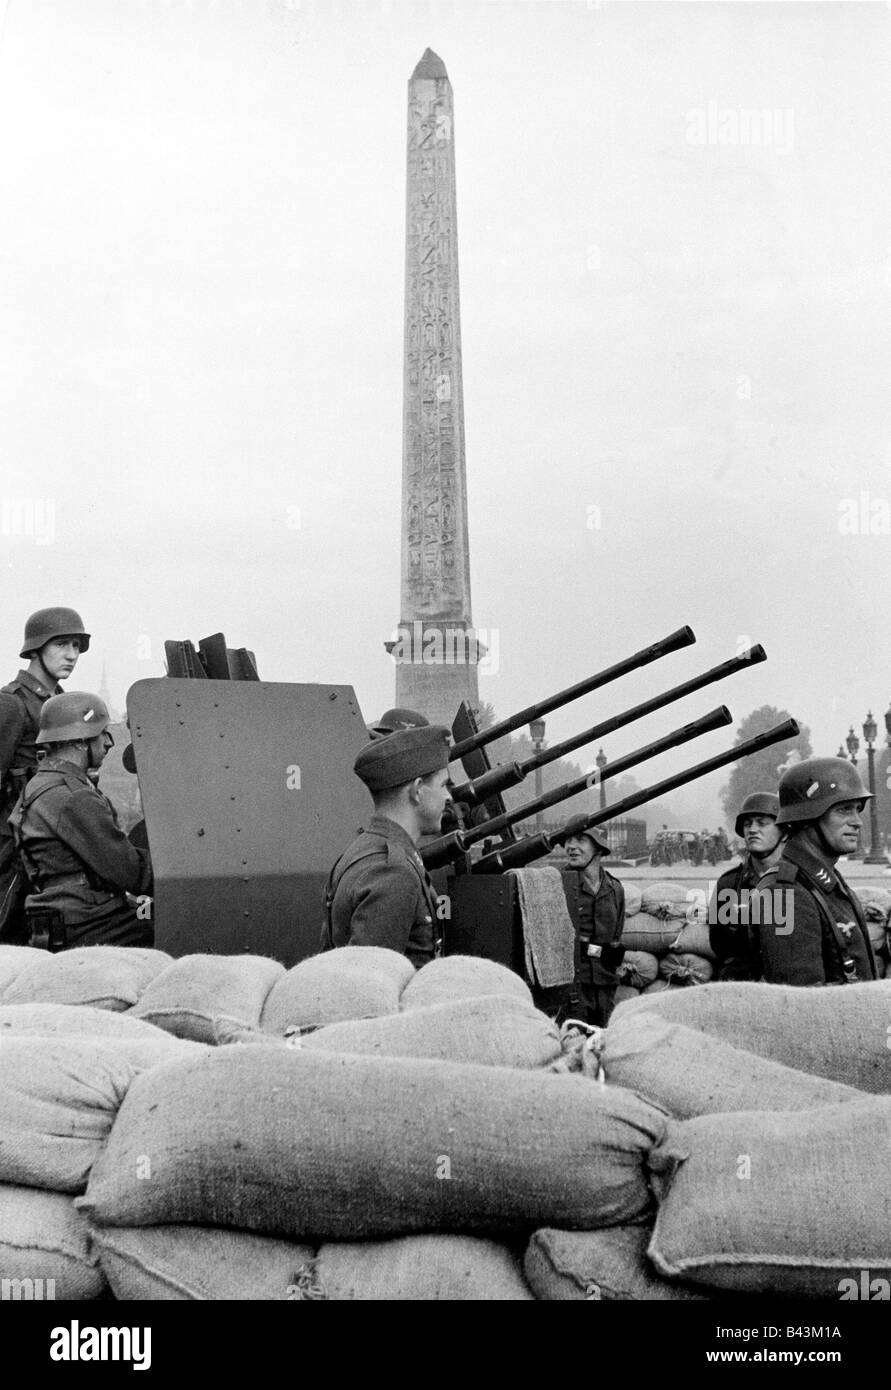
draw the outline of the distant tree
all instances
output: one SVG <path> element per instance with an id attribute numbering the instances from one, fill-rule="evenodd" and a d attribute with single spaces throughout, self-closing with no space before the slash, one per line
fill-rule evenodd
<path id="1" fill-rule="evenodd" d="M 733 766 L 728 783 L 721 791 L 720 795 L 727 823 L 732 826 L 744 797 L 756 791 L 776 791 L 780 776 L 778 768 L 796 754 L 801 759 L 810 758 L 812 753 L 809 729 L 803 725 L 798 736 L 772 745 L 758 753 L 744 758 Z M 791 717 L 788 711 L 765 705 L 754 711 L 738 727 L 736 743 L 739 744 L 760 734 Z"/>
<path id="2" fill-rule="evenodd" d="M 473 712 L 479 729 L 484 730 L 491 728 L 496 721 L 494 704 L 487 702 L 481 702 L 479 706 L 473 708 Z"/>

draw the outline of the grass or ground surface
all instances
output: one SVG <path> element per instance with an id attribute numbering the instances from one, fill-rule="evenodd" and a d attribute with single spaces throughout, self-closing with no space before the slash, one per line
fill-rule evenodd
<path id="1" fill-rule="evenodd" d="M 718 877 L 738 861 L 735 857 L 716 866 L 708 865 L 696 866 L 683 862 L 668 867 L 643 864 L 637 867 L 608 865 L 609 871 L 619 878 L 634 881 L 654 880 L 698 884 Z M 837 866 L 843 877 L 854 885 L 882 887 L 891 890 L 891 866 L 887 869 L 880 865 L 865 864 L 861 861 L 841 858 Z"/>

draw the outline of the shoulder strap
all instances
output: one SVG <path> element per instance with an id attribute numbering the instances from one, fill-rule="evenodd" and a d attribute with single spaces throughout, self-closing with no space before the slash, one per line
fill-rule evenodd
<path id="1" fill-rule="evenodd" d="M 324 944 L 329 949 L 333 948 L 333 933 L 332 908 L 337 889 L 342 878 L 349 868 L 381 853 L 380 847 L 368 850 L 354 859 L 338 874 L 338 869 L 346 857 L 347 851 L 336 861 L 330 872 L 326 885 L 324 903 L 325 918 L 324 923 Z M 382 840 L 386 845 L 385 837 L 378 836 Z M 369 834 L 374 834 L 377 832 L 363 832 Z"/>
<path id="2" fill-rule="evenodd" d="M 851 954 L 850 946 L 833 914 L 829 901 L 808 872 L 789 861 L 781 859 L 778 864 L 767 872 L 761 882 L 772 874 L 778 883 L 791 884 L 801 877 L 806 888 L 813 898 L 818 910 L 824 929 L 828 931 L 840 953 L 845 983 L 858 983 L 856 965 Z"/>

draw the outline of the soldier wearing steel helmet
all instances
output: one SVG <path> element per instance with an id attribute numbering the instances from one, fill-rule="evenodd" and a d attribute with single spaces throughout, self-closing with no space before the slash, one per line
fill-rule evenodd
<path id="1" fill-rule="evenodd" d="M 33 943 L 55 950 L 99 944 L 150 946 L 154 943 L 151 913 L 152 870 L 147 852 L 132 845 L 119 827 L 114 808 L 88 774 L 97 772 L 113 742 L 107 708 L 99 696 L 86 692 L 72 692 L 51 697 L 42 708 L 37 742 L 46 752 L 9 819 L 31 887 L 25 906 Z M 126 895 L 141 897 L 136 905 Z"/>
<path id="2" fill-rule="evenodd" d="M 579 903 L 576 927 L 576 980 L 570 1003 L 572 1008 L 579 1006 L 585 1022 L 605 1028 L 613 1011 L 618 980 L 617 970 L 625 953 L 620 943 L 625 919 L 625 897 L 622 882 L 603 867 L 602 860 L 612 849 L 602 831 L 591 829 L 566 840 L 567 867 L 579 873 Z"/>
<path id="3" fill-rule="evenodd" d="M 856 851 L 861 812 L 870 795 L 856 769 L 844 758 L 812 758 L 788 767 L 780 780 L 778 824 L 789 832 L 779 861 L 760 879 L 753 921 L 760 943 L 764 980 L 793 985 L 829 985 L 875 980 L 875 962 L 861 905 L 836 867 L 839 857 Z"/>
<path id="4" fill-rule="evenodd" d="M 63 691 L 60 683 L 71 675 L 81 653 L 89 649 L 90 639 L 79 614 L 71 608 L 55 607 L 38 610 L 27 619 L 20 656 L 30 662 L 10 683 L 0 688 L 0 942 L 21 944 L 28 940 L 23 908 L 25 887 L 8 821 L 10 813 L 37 764 L 37 737 L 41 710 L 50 697 Z"/>
<path id="5" fill-rule="evenodd" d="M 716 980 L 758 980 L 761 973 L 761 962 L 749 933 L 747 905 L 762 875 L 780 859 L 786 833 L 777 823 L 780 798 L 773 792 L 754 792 L 745 798 L 735 821 L 735 834 L 743 839 L 745 847 L 739 863 L 719 876 L 709 906 L 709 930 L 710 944 L 717 961 Z"/>

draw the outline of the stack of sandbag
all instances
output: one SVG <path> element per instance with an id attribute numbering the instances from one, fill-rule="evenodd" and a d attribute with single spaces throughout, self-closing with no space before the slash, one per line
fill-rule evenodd
<path id="1" fill-rule="evenodd" d="M 389 1297 L 528 1299 L 519 1259 L 529 1235 L 539 1227 L 594 1230 L 653 1216 L 647 1155 L 666 1140 L 667 1115 L 623 1088 L 601 1088 L 582 1077 L 539 1070 L 326 1049 L 323 1029 L 301 1039 L 301 1046 L 218 1048 L 156 1068 L 133 1080 L 79 1207 L 92 1221 L 100 1260 L 118 1297 L 241 1297 L 232 1273 L 269 1255 L 268 1297 L 351 1299 Z M 405 1009 L 406 1019 L 447 1008 L 471 1008 L 466 999 Z M 151 1181 L 139 1180 L 138 1160 L 151 1156 Z M 382 1017 L 363 1026 L 396 1022 Z"/>
<path id="2" fill-rule="evenodd" d="M 867 927 L 876 962 L 878 977 L 885 978 L 891 966 L 891 891 L 880 887 L 857 886 L 855 891 L 863 906 L 867 923 Z"/>
<path id="3" fill-rule="evenodd" d="M 657 993 L 680 987 L 707 983 L 712 978 L 715 958 L 710 946 L 705 895 L 702 890 L 689 890 L 676 881 L 645 883 L 640 889 L 628 882 L 623 883 L 626 899 L 626 917 L 622 940 L 626 948 L 626 956 L 618 972 L 620 982 L 616 998 L 621 1003 L 642 993 Z M 640 907 L 629 913 L 629 898 L 633 904 L 639 900 Z"/>
<path id="4" fill-rule="evenodd" d="M 134 975 L 125 959 L 118 988 L 97 981 L 109 968 L 98 961 L 95 971 L 77 971 L 71 992 L 96 996 L 104 1007 L 44 1002 L 0 1005 L 0 1278 L 14 1290 L 12 1297 L 86 1299 L 100 1296 L 106 1281 L 89 1246 L 87 1224 L 74 1206 L 73 1195 L 85 1190 L 91 1168 L 107 1139 L 119 1107 L 134 1077 L 157 1065 L 202 1051 L 110 1007 L 109 1000 L 121 1001 Z M 54 988 L 61 982 L 50 975 Z"/>
<path id="5" fill-rule="evenodd" d="M 684 1299 L 732 1294 L 839 1298 L 859 1280 L 887 1279 L 891 1270 L 891 1206 L 885 1172 L 891 1145 L 891 1052 L 888 1047 L 891 981 L 822 989 L 809 989 L 750 983 L 727 983 L 642 997 L 618 1007 L 602 1037 L 601 1062 L 607 1087 L 627 1088 L 671 1114 L 664 1154 L 657 1148 L 650 1157 L 659 1196 L 658 1217 L 593 1232 L 544 1227 L 533 1235 L 524 1258 L 525 1276 L 539 1299 Z"/>

